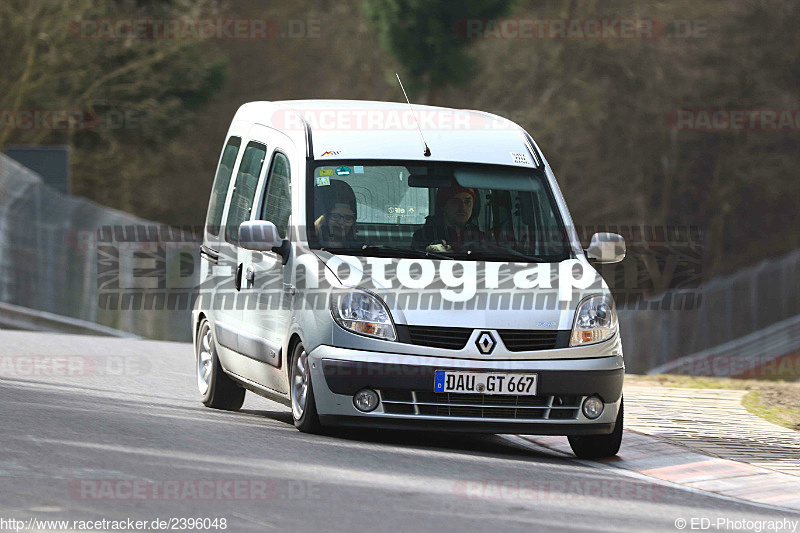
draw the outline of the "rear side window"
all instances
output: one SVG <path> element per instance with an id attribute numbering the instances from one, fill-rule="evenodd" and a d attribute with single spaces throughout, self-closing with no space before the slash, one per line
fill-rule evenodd
<path id="1" fill-rule="evenodd" d="M 255 191 L 266 154 L 266 146 L 260 143 L 250 142 L 245 149 L 237 174 L 226 223 L 226 240 L 231 243 L 238 244 L 238 229 L 242 222 L 249 220 L 254 199 Z"/>
<path id="2" fill-rule="evenodd" d="M 241 139 L 238 137 L 231 137 L 228 141 L 224 148 L 219 166 L 212 189 L 206 223 L 208 233 L 214 236 L 219 235 L 221 221 L 226 198 L 234 166 L 241 144 Z"/>
<path id="3" fill-rule="evenodd" d="M 291 183 L 289 163 L 288 159 L 282 152 L 275 152 L 270 169 L 266 195 L 260 219 L 272 222 L 276 225 L 281 238 L 286 238 L 289 219 L 291 212 Z"/>

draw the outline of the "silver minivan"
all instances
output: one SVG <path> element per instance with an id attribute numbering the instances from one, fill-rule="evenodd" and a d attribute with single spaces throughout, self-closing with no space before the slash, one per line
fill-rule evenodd
<path id="1" fill-rule="evenodd" d="M 553 173 L 531 136 L 513 122 L 482 112 L 384 102 L 309 100 L 247 103 L 238 110 L 229 129 L 212 189 L 202 248 L 201 290 L 192 316 L 198 387 L 205 406 L 234 411 L 242 406 L 246 389 L 290 407 L 296 428 L 310 433 L 333 426 L 555 435 L 567 435 L 575 455 L 584 458 L 611 456 L 618 452 L 622 436 L 624 363 L 615 306 L 610 292 L 592 264 L 619 262 L 625 256 L 625 240 L 613 233 L 597 233 L 584 251 Z"/>

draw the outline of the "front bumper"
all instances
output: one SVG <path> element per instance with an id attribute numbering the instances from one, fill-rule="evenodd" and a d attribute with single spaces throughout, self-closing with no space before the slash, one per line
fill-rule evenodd
<path id="1" fill-rule="evenodd" d="M 316 405 L 322 424 L 329 425 L 481 432 L 562 435 L 606 434 L 612 432 L 621 399 L 624 367 L 621 355 L 583 359 L 493 361 L 379 353 L 320 346 L 309 353 Z M 484 395 L 452 395 L 433 393 L 434 375 L 435 370 L 459 370 L 495 372 L 529 372 L 538 374 L 538 397 L 503 397 Z M 366 414 L 357 410 L 352 401 L 353 394 L 364 387 L 379 391 L 382 401 L 375 411 Z M 606 403 L 603 414 L 595 420 L 587 419 L 579 408 L 584 398 L 596 394 Z"/>

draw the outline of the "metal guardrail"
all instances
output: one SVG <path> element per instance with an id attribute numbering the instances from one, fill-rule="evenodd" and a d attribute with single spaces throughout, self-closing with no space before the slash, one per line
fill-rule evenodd
<path id="1" fill-rule="evenodd" d="M 800 351 L 800 314 L 757 331 L 722 344 L 675 360 L 651 369 L 647 374 L 676 373 L 690 373 L 686 370 L 692 370 L 691 375 L 713 375 L 721 377 L 728 377 L 742 374 L 741 369 L 749 370 L 756 369 L 785 355 Z M 711 372 L 699 372 L 706 369 Z M 716 362 L 723 360 L 723 364 Z"/>
<path id="2" fill-rule="evenodd" d="M 23 307 L 0 302 L 0 328 L 6 328 L 39 331 L 46 331 L 64 333 L 96 335 L 129 338 L 140 338 L 135 335 L 87 321 Z"/>

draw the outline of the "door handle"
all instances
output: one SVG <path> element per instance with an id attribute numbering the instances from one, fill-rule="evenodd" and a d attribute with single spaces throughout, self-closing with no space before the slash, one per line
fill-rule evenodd
<path id="1" fill-rule="evenodd" d="M 296 287 L 293 285 L 284 283 L 284 290 L 291 295 L 295 295 L 296 291 Z"/>
<path id="2" fill-rule="evenodd" d="M 241 291 L 241 281 L 243 265 L 242 263 L 239 263 L 235 274 L 234 284 L 237 291 Z"/>

